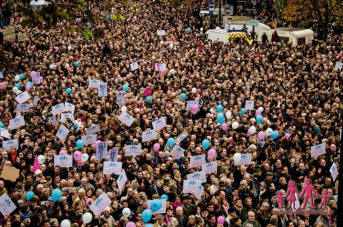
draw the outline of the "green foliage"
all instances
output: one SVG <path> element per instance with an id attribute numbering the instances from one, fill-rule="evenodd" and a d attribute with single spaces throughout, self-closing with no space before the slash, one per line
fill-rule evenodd
<path id="1" fill-rule="evenodd" d="M 84 30 L 83 29 L 82 33 L 85 39 L 90 40 L 88 39 L 93 39 L 94 37 L 92 30 L 89 28 L 88 28 Z"/>

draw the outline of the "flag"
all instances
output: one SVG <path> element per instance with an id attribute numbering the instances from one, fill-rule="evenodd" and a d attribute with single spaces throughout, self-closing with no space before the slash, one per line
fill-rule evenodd
<path id="1" fill-rule="evenodd" d="M 38 158 L 39 157 L 35 156 L 33 168 L 33 172 L 35 172 L 37 170 L 41 170 L 40 164 L 39 163 Z"/>

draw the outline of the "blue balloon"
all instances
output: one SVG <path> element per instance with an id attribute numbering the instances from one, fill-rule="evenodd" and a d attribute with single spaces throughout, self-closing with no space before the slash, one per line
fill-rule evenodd
<path id="1" fill-rule="evenodd" d="M 258 124 L 262 123 L 263 119 L 263 116 L 261 115 L 257 115 L 256 120 Z"/>
<path id="2" fill-rule="evenodd" d="M 35 193 L 34 195 L 34 192 L 30 191 L 28 192 L 27 192 L 26 196 L 26 200 L 29 201 L 30 199 L 30 198 L 34 197 Z"/>
<path id="3" fill-rule="evenodd" d="M 20 85 L 19 84 L 15 84 L 15 88 L 16 86 L 19 90 L 20 89 Z"/>
<path id="4" fill-rule="evenodd" d="M 217 120 L 219 121 L 224 118 L 224 114 L 223 113 L 219 113 L 217 116 Z"/>
<path id="5" fill-rule="evenodd" d="M 219 123 L 222 124 L 226 122 L 225 118 L 223 118 L 219 120 Z"/>
<path id="6" fill-rule="evenodd" d="M 79 139 L 81 140 L 77 140 L 76 144 L 77 148 L 81 149 L 84 145 L 84 144 L 83 140 Z"/>
<path id="7" fill-rule="evenodd" d="M 156 199 L 152 201 L 151 208 L 153 212 L 155 212 L 159 210 L 162 206 L 162 204 L 161 200 L 157 199 Z"/>
<path id="8" fill-rule="evenodd" d="M 244 115 L 246 112 L 245 108 L 241 108 L 241 115 Z"/>
<path id="9" fill-rule="evenodd" d="M 87 22 L 87 26 L 90 27 L 91 25 L 91 23 L 89 22 Z"/>
<path id="10" fill-rule="evenodd" d="M 79 63 L 78 62 L 74 62 L 74 66 L 77 66 L 75 67 L 79 66 Z"/>
<path id="11" fill-rule="evenodd" d="M 30 81 L 25 84 L 28 85 L 31 87 L 32 87 L 32 81 L 31 83 Z"/>
<path id="12" fill-rule="evenodd" d="M 24 75 L 23 74 L 19 74 L 19 77 L 21 80 L 24 79 Z"/>
<path id="13" fill-rule="evenodd" d="M 168 200 L 168 195 L 164 194 L 159 198 Z"/>
<path id="14" fill-rule="evenodd" d="M 152 102 L 152 100 L 150 96 L 147 96 L 146 99 L 147 102 L 150 103 Z"/>
<path id="15" fill-rule="evenodd" d="M 175 139 L 173 138 L 169 138 L 167 141 L 167 143 L 168 147 L 172 147 L 175 143 Z"/>
<path id="16" fill-rule="evenodd" d="M 273 131 L 272 134 L 271 134 L 273 139 L 277 139 L 279 135 L 278 131 Z"/>
<path id="17" fill-rule="evenodd" d="M 180 97 L 183 101 L 186 97 L 186 94 L 185 93 L 181 93 L 180 96 Z"/>
<path id="18" fill-rule="evenodd" d="M 72 92 L 71 88 L 67 88 L 66 91 L 67 94 L 71 94 Z"/>
<path id="19" fill-rule="evenodd" d="M 222 105 L 218 105 L 217 107 L 217 111 L 220 112 L 224 111 L 223 110 L 223 106 Z"/>
<path id="20" fill-rule="evenodd" d="M 150 221 L 152 217 L 152 213 L 151 210 L 147 209 L 145 209 L 142 213 L 142 219 L 144 223 L 146 223 Z"/>
<path id="21" fill-rule="evenodd" d="M 108 15 L 107 18 L 110 19 L 111 19 L 111 15 Z"/>
<path id="22" fill-rule="evenodd" d="M 62 191 L 59 189 L 54 189 L 51 195 L 52 198 L 54 202 L 58 201 L 62 196 Z"/>
<path id="23" fill-rule="evenodd" d="M 191 28 L 187 28 L 187 32 L 190 33 L 191 32 Z"/>
<path id="24" fill-rule="evenodd" d="M 149 224 L 144 227 L 153 227 L 153 225 L 151 224 Z"/>
<path id="25" fill-rule="evenodd" d="M 202 146 L 205 150 L 206 149 L 210 146 L 210 141 L 208 139 L 204 139 L 202 142 Z"/>
<path id="26" fill-rule="evenodd" d="M 74 128 L 77 129 L 78 128 L 78 124 L 76 123 L 74 123 Z"/>
<path id="27" fill-rule="evenodd" d="M 0 128 L 4 128 L 4 125 L 1 121 L 0 124 Z"/>
<path id="28" fill-rule="evenodd" d="M 128 85 L 124 84 L 126 85 L 123 85 L 123 90 L 126 91 L 129 89 Z"/>

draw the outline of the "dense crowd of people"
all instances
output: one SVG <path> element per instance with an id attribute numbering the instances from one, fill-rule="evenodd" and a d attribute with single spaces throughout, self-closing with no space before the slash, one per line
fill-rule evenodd
<path id="1" fill-rule="evenodd" d="M 59 21 L 54 28 L 20 27 L 20 13 L 16 12 L 12 18 L 12 26 L 28 35 L 29 41 L 8 42 L 3 45 L 11 54 L 15 70 L 2 70 L 0 81 L 0 127 L 8 131 L 10 136 L 0 136 L 2 145 L 9 140 L 19 140 L 18 147 L 1 147 L 0 172 L 9 167 L 19 168 L 19 177 L 14 181 L 4 178 L 0 181 L 0 195 L 7 194 L 17 208 L 9 215 L 0 214 L 1 226 L 98 226 L 211 227 L 215 226 L 274 227 L 319 227 L 336 226 L 338 179 L 331 166 L 339 167 L 340 131 L 342 124 L 342 71 L 336 63 L 343 63 L 342 34 L 330 33 L 326 41 L 315 39 L 308 44 L 296 46 L 291 43 L 265 41 L 249 43 L 244 39 L 233 40 L 227 43 L 206 40 L 205 33 L 213 24 L 212 18 L 199 16 L 200 9 L 207 7 L 208 3 L 195 1 L 175 8 L 168 2 L 142 0 L 142 1 L 115 2 L 110 12 L 103 1 L 91 4 L 92 9 L 100 18 L 96 25 L 82 18 L 71 21 Z M 99 160 L 96 156 L 97 142 L 108 141 L 108 150 L 118 147 L 117 160 L 128 178 L 122 189 L 118 188 L 118 174 L 103 174 L 104 162 L 110 158 Z M 205 155 L 207 163 L 217 161 L 217 170 L 207 174 L 202 182 L 203 190 L 198 199 L 195 193 L 184 193 L 184 182 L 190 174 L 205 171 L 201 165 L 191 167 L 191 157 Z M 143 221 L 150 201 L 166 198 L 165 212 L 153 214 L 151 220 Z M 153 130 L 152 122 L 162 118 L 166 119 L 166 126 L 157 131 L 157 139 L 143 143 L 142 133 L 149 129 Z M 85 159 L 73 159 L 72 167 L 66 168 L 55 165 L 54 158 L 62 152 L 75 156 L 87 154 Z M 66 30 L 71 26 L 81 26 L 104 34 L 102 38 L 86 40 L 81 32 Z M 63 119 L 60 114 L 53 114 L 52 107 L 65 102 L 75 105 L 75 112 Z M 104 192 L 112 202 L 100 214 L 95 214 L 90 207 Z M 77 142 L 97 124 L 96 143 L 80 146 Z M 185 150 L 180 158 L 172 155 L 174 146 L 169 146 L 170 138 L 178 139 L 185 131 L 187 135 L 178 145 Z M 26 92 L 30 95 L 28 110 L 19 112 L 17 96 Z M 107 96 L 100 97 L 98 89 L 89 87 L 91 79 L 107 83 Z M 125 156 L 125 145 L 143 145 L 139 156 Z M 235 165 L 236 153 L 252 155 L 251 164 Z M 311 147 L 324 143 L 326 153 L 313 157 Z M 310 187 L 316 196 L 306 203 L 300 194 Z M 128 128 L 119 117 L 124 111 L 135 120 Z M 24 116 L 25 126 L 13 128 L 11 120 L 19 116 Z M 70 130 L 63 142 L 57 135 L 62 125 Z M 187 111 L 187 101 L 198 100 L 198 106 Z M 52 193 L 59 188 L 63 194 L 56 202 Z M 31 76 L 40 73 L 38 84 L 32 83 Z M 245 110 L 247 101 L 254 101 L 252 110 Z M 157 63 L 166 64 L 165 71 L 155 67 Z M 121 104 L 118 98 L 123 89 L 125 96 Z M 165 35 L 157 36 L 157 30 L 165 30 Z M 133 71 L 130 65 L 137 62 L 138 68 Z M 215 155 L 210 154 L 210 149 L 215 150 Z M 92 218 L 84 217 L 89 212 Z M 211 143 L 206 147 L 205 139 Z M 36 162 L 40 156 L 39 167 Z M 297 211 L 309 211 L 301 214 Z"/>

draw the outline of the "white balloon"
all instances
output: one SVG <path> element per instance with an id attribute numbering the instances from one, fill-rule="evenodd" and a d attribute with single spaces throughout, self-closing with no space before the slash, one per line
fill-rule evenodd
<path id="1" fill-rule="evenodd" d="M 257 108 L 261 110 L 261 114 L 264 110 L 264 108 L 262 107 Z"/>
<path id="2" fill-rule="evenodd" d="M 200 31 L 203 31 L 203 28 L 201 26 Z"/>
<path id="3" fill-rule="evenodd" d="M 66 201 L 67 198 L 64 196 L 62 196 L 58 201 L 58 202 L 62 202 Z"/>
<path id="4" fill-rule="evenodd" d="M 249 129 L 249 131 L 252 135 L 253 134 L 256 132 L 256 127 L 255 126 L 251 126 Z"/>
<path id="5" fill-rule="evenodd" d="M 14 92 L 18 91 L 18 88 L 17 87 L 13 87 L 12 91 L 13 89 L 13 93 Z"/>
<path id="6" fill-rule="evenodd" d="M 237 122 L 233 122 L 232 124 L 232 128 L 235 129 L 237 129 L 239 125 L 239 123 Z"/>
<path id="7" fill-rule="evenodd" d="M 173 48 L 173 44 L 172 43 L 168 45 L 170 46 L 168 47 Z"/>
<path id="8" fill-rule="evenodd" d="M 17 95 L 21 94 L 21 92 L 22 91 L 18 90 L 15 92 Z"/>
<path id="9" fill-rule="evenodd" d="M 127 107 L 126 106 L 122 106 L 121 109 L 122 112 L 126 112 L 127 111 Z"/>
<path id="10" fill-rule="evenodd" d="M 15 76 L 15 81 L 19 81 L 19 79 L 20 79 L 18 75 Z"/>
<path id="11" fill-rule="evenodd" d="M 163 41 L 161 39 L 160 44 L 163 45 Z"/>
<path id="12" fill-rule="evenodd" d="M 266 133 L 268 136 L 272 136 L 271 135 L 273 131 L 271 128 L 267 128 Z"/>
<path id="13" fill-rule="evenodd" d="M 39 155 L 38 158 L 38 160 L 39 164 L 43 164 L 45 161 L 45 157 L 43 155 Z"/>
<path id="14" fill-rule="evenodd" d="M 124 208 L 122 212 L 123 216 L 128 217 L 130 216 L 131 212 L 132 211 L 128 208 Z"/>
<path id="15" fill-rule="evenodd" d="M 196 88 L 192 88 L 192 93 L 196 93 L 197 91 L 197 89 Z"/>
<path id="16" fill-rule="evenodd" d="M 60 225 L 60 227 L 70 227 L 71 225 L 71 224 L 70 220 L 66 219 L 62 221 Z"/>
<path id="17" fill-rule="evenodd" d="M 239 153 L 235 153 L 234 156 L 234 163 L 239 163 L 241 159 L 241 154 Z"/>
<path id="18" fill-rule="evenodd" d="M 70 50 L 72 49 L 71 46 L 68 46 L 67 49 Z"/>
<path id="19" fill-rule="evenodd" d="M 87 162 L 89 157 L 88 154 L 85 153 L 81 155 L 81 159 L 82 163 L 86 162 L 86 160 Z"/>
<path id="20" fill-rule="evenodd" d="M 230 111 L 227 111 L 226 113 L 226 117 L 227 119 L 231 119 L 232 117 L 232 115 Z"/>
<path id="21" fill-rule="evenodd" d="M 87 212 L 83 215 L 82 220 L 85 224 L 86 224 L 91 222 L 92 220 L 92 214 L 88 212 Z"/>

